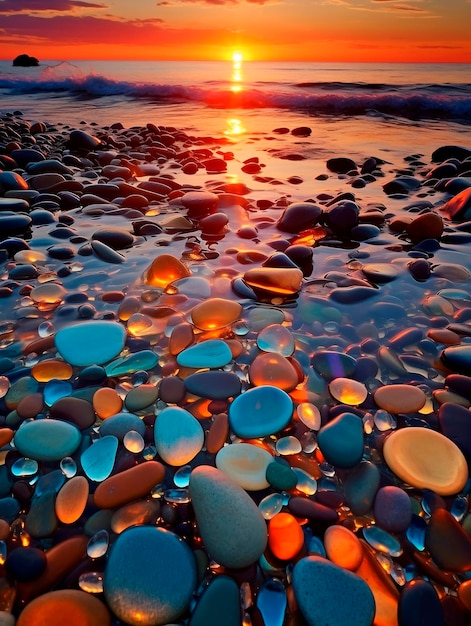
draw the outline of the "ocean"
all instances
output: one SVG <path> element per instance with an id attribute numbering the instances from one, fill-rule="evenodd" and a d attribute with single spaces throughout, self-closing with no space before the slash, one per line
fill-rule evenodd
<path id="1" fill-rule="evenodd" d="M 119 121 L 128 126 L 156 122 L 203 133 L 222 134 L 240 140 L 252 134 L 269 132 L 277 126 L 307 125 L 313 128 L 313 136 L 324 146 L 354 150 L 361 142 L 364 148 L 403 149 L 409 144 L 425 151 L 442 142 L 464 142 L 470 137 L 471 119 L 471 66 L 467 64 L 384 64 L 346 63 L 242 62 L 66 61 L 44 61 L 36 68 L 13 68 L 11 61 L 1 61 L 0 66 L 0 111 L 21 110 L 26 118 L 77 124 L 81 122 L 108 124 Z"/>

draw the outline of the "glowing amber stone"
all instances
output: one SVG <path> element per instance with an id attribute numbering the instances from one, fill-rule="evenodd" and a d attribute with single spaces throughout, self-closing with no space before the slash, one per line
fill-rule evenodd
<path id="1" fill-rule="evenodd" d="M 1 428 L 0 431 L 0 448 L 1 448 L 9 443 L 12 439 L 14 435 L 14 431 L 12 429 L 8 428 Z"/>
<path id="2" fill-rule="evenodd" d="M 17 626 L 42 626 L 46 624 L 50 626 L 85 626 L 109 626 L 111 622 L 111 616 L 104 603 L 97 598 L 81 590 L 69 589 L 63 589 L 50 592 L 36 598 L 25 607 L 16 622 Z"/>
<path id="3" fill-rule="evenodd" d="M 358 568 L 362 561 L 363 557 L 363 548 L 358 538 L 352 531 L 345 527 L 340 525 L 332 525 L 326 529 L 324 536 L 324 544 L 327 556 L 331 561 L 347 570 L 354 571 Z"/>
<path id="4" fill-rule="evenodd" d="M 178 259 L 172 255 L 168 254 L 162 254 L 155 259 L 147 269 L 144 274 L 144 280 L 146 284 L 161 288 L 165 288 L 171 283 L 179 279 L 187 277 L 191 275 L 187 267 Z"/>
<path id="5" fill-rule="evenodd" d="M 202 302 L 194 307 L 191 312 L 191 316 L 194 324 L 201 330 L 214 330 L 223 328 L 230 325 L 238 319 L 242 312 L 242 306 L 237 302 L 221 298 L 211 298 Z"/>
<path id="6" fill-rule="evenodd" d="M 353 406 L 359 405 L 366 400 L 368 393 L 364 384 L 358 381 L 347 378 L 340 378 L 333 379 L 329 384 L 329 391 L 332 396 L 341 403 Z"/>
<path id="7" fill-rule="evenodd" d="M 101 419 L 105 419 L 120 412 L 123 405 L 123 401 L 116 391 L 111 388 L 105 387 L 97 390 L 93 397 L 93 407 L 97 415 Z"/>
<path id="8" fill-rule="evenodd" d="M 31 373 L 33 377 L 39 382 L 47 382 L 53 379 L 58 380 L 66 380 L 70 379 L 73 373 L 73 369 L 71 365 L 63 361 L 56 359 L 51 359 L 42 361 L 33 366 Z"/>
<path id="9" fill-rule="evenodd" d="M 85 509 L 87 503 L 89 492 L 89 485 L 87 479 L 82 476 L 75 476 L 65 483 L 58 493 L 55 504 L 55 509 L 57 517 L 63 524 L 71 524 L 77 521 L 80 517 Z"/>
<path id="10" fill-rule="evenodd" d="M 249 370 L 249 376 L 251 381 L 254 386 L 271 385 L 288 392 L 294 389 L 298 383 L 298 376 L 296 370 L 291 364 L 288 359 L 276 353 L 264 353 L 257 356 L 252 363 Z"/>
<path id="11" fill-rule="evenodd" d="M 46 303 L 50 304 L 55 303 L 61 301 L 66 292 L 64 288 L 60 285 L 56 283 L 47 283 L 34 288 L 30 293 L 30 297 L 37 303 Z"/>
<path id="12" fill-rule="evenodd" d="M 300 552 L 304 542 L 304 535 L 301 526 L 294 516 L 288 513 L 281 512 L 276 515 L 269 521 L 268 528 L 268 544 L 271 551 L 276 558 L 283 560 L 290 560 Z"/>
<path id="13" fill-rule="evenodd" d="M 279 268 L 264 267 L 260 268 L 254 268 L 247 271 L 244 275 L 244 281 L 250 286 L 254 288 L 269 292 L 273 294 L 288 295 L 296 293 L 301 289 L 303 277 L 301 270 L 294 268 Z"/>
<path id="14" fill-rule="evenodd" d="M 173 355 L 177 355 L 192 344 L 194 340 L 194 335 L 192 326 L 186 322 L 182 322 L 173 328 L 169 340 L 169 352 Z"/>

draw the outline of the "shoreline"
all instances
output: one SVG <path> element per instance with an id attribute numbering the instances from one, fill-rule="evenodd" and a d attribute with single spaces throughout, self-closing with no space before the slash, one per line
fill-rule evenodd
<path id="1" fill-rule="evenodd" d="M 0 185 L 2 344 L 0 364 L 4 482 L 0 513 L 0 539 L 5 543 L 10 610 L 21 626 L 55 611 L 64 588 L 77 591 L 63 601 L 84 615 L 101 614 L 90 624 L 103 626 L 112 614 L 125 624 L 206 623 L 213 609 L 217 620 L 258 624 L 275 596 L 290 625 L 356 616 L 354 624 L 397 624 L 397 613 L 423 611 L 420 593 L 426 593 L 434 610 L 469 619 L 466 577 L 471 561 L 471 517 L 468 513 L 468 468 L 471 446 L 465 423 L 471 404 L 471 325 L 470 190 L 471 150 L 437 145 L 430 160 L 412 151 L 387 158 L 322 152 L 311 145 L 311 126 L 282 127 L 237 141 L 188 133 L 169 126 L 56 125 L 5 115 L 1 118 Z M 147 555 L 148 543 L 165 556 L 161 564 Z M 343 607 L 336 606 L 337 585 L 346 589 Z M 218 608 L 213 597 L 220 590 L 228 605 Z M 164 578 L 184 578 L 170 591 Z M 241 584 L 247 593 L 242 608 L 238 599 Z M 37 574 L 27 581 L 30 558 Z"/>

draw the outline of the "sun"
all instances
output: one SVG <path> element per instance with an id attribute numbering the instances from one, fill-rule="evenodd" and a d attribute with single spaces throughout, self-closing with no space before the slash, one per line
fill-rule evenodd
<path id="1" fill-rule="evenodd" d="M 239 51 L 235 51 L 232 55 L 232 61 L 235 63 L 241 63 L 243 60 L 243 54 Z"/>

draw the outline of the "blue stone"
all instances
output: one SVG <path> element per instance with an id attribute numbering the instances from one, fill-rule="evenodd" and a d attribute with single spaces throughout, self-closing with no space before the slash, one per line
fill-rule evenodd
<path id="1" fill-rule="evenodd" d="M 103 437 L 110 435 L 115 437 L 121 441 L 128 432 L 132 430 L 136 431 L 142 436 L 144 435 L 146 426 L 143 421 L 136 415 L 132 413 L 121 412 L 106 419 L 100 426 L 100 435 Z"/>
<path id="2" fill-rule="evenodd" d="M 187 377 L 184 381 L 185 387 L 188 392 L 201 397 L 212 399 L 225 399 L 239 395 L 241 391 L 241 382 L 237 375 L 230 372 L 218 371 L 209 371 L 207 372 L 198 372 Z"/>
<path id="3" fill-rule="evenodd" d="M 142 350 L 125 357 L 119 358 L 106 365 L 105 371 L 108 376 L 121 376 L 119 375 L 134 373 L 140 370 L 151 370 L 158 364 L 158 355 L 150 350 Z"/>
<path id="4" fill-rule="evenodd" d="M 445 626 L 445 620 L 443 608 L 438 595 L 435 589 L 431 583 L 422 579 L 415 579 L 408 582 L 402 590 L 399 598 L 398 611 L 398 622 L 399 626 L 416 626 L 418 618 L 421 623 L 430 626 Z"/>
<path id="5" fill-rule="evenodd" d="M 84 472 L 89 479 L 97 482 L 101 482 L 107 478 L 111 473 L 114 466 L 117 451 L 119 442 L 115 436 L 108 435 L 101 438 L 87 448 L 82 454 L 80 458 L 80 463 Z"/>
<path id="6" fill-rule="evenodd" d="M 358 464 L 361 460 L 363 453 L 363 422 L 356 414 L 346 412 L 341 414 L 322 427 L 318 434 L 318 442 L 320 450 L 327 461 L 333 465 L 342 468 L 351 468 Z"/>
<path id="7" fill-rule="evenodd" d="M 97 321 L 93 320 L 60 329 L 55 336 L 55 345 L 64 360 L 73 365 L 80 366 L 101 365 L 116 357 L 120 353 L 124 346 L 126 338 L 126 331 L 122 325 L 111 321 Z"/>
<path id="8" fill-rule="evenodd" d="M 81 433 L 76 427 L 64 421 L 52 419 L 41 419 L 21 424 L 15 435 L 15 445 L 19 452 L 26 457 L 34 459 L 38 461 L 58 461 L 67 456 L 71 456 L 78 448 L 81 442 Z"/>
<path id="9" fill-rule="evenodd" d="M 232 353 L 227 343 L 218 339 L 214 339 L 201 342 L 182 351 L 177 357 L 177 362 L 181 367 L 200 368 L 219 368 L 224 366 L 232 361 Z"/>
<path id="10" fill-rule="evenodd" d="M 344 484 L 345 501 L 352 511 L 354 515 L 365 515 L 371 510 L 375 496 L 379 487 L 380 481 L 380 474 L 376 465 L 369 461 L 366 461 L 359 464 L 348 476 Z"/>
<path id="11" fill-rule="evenodd" d="M 278 432 L 287 426 L 290 421 L 293 410 L 293 403 L 288 394 L 279 388 L 266 385 L 253 388 L 236 397 L 229 408 L 229 421 L 234 434 L 242 438 L 257 438 L 271 435 Z"/>

